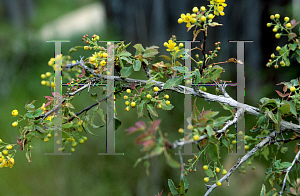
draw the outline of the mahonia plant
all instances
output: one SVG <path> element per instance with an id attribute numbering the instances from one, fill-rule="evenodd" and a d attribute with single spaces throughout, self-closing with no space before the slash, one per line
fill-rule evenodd
<path id="1" fill-rule="evenodd" d="M 209 0 L 210 4 L 206 6 L 194 7 L 191 13 L 181 14 L 178 23 L 186 23 L 187 31 L 193 29 L 193 41 L 202 33 L 202 45 L 188 50 L 174 35 L 163 44 L 169 55 L 159 55 L 165 60 L 158 62 L 152 62 L 155 55 L 159 54 L 157 45 L 144 48 L 141 44 L 134 44 L 135 55 L 126 50 L 131 45 L 123 42 L 112 44 L 111 42 L 101 45 L 99 36 L 94 34 L 91 38 L 87 34 L 82 37 L 83 45 L 72 47 L 69 51 L 69 55 L 59 55 L 55 58 L 50 58 L 47 64 L 55 70 L 55 60 L 59 59 L 61 63 L 63 83 L 68 83 L 67 93 L 63 94 L 52 92 L 52 96 L 46 95 L 44 103 L 40 106 L 35 106 L 36 100 L 25 104 L 25 112 L 22 116 L 16 108 L 12 112 L 12 117 L 19 117 L 11 126 L 19 128 L 19 135 L 15 144 L 3 142 L 0 138 L 0 167 L 13 167 L 16 150 L 25 151 L 26 158 L 31 162 L 31 151 L 33 147 L 30 143 L 33 138 L 37 138 L 44 142 L 48 142 L 52 138 L 57 138 L 56 128 L 54 123 L 57 117 L 55 110 L 61 105 L 62 123 L 62 140 L 55 139 L 56 144 L 63 144 L 59 151 L 69 150 L 74 153 L 76 145 L 85 143 L 87 139 L 83 132 L 95 135 L 91 130 L 106 126 L 106 115 L 99 105 L 113 95 L 115 99 L 124 99 L 123 111 L 137 110 L 137 117 L 148 117 L 151 121 L 147 127 L 147 122 L 139 121 L 133 126 L 127 129 L 128 134 L 140 133 L 135 140 L 135 145 L 142 145 L 142 151 L 144 155 L 137 160 L 134 166 L 143 161 L 146 168 L 146 172 L 149 176 L 150 158 L 164 154 L 167 164 L 174 168 L 180 168 L 181 173 L 179 186 L 175 186 L 172 180 L 168 180 L 170 191 L 169 195 L 185 195 L 189 187 L 187 176 L 192 172 L 197 172 L 197 165 L 203 164 L 202 169 L 206 176 L 203 180 L 207 189 L 206 196 L 215 188 L 222 185 L 223 181 L 228 180 L 231 174 L 237 170 L 242 173 L 246 174 L 246 167 L 256 168 L 252 164 L 253 158 L 263 156 L 266 160 L 271 161 L 271 165 L 267 170 L 265 179 L 271 184 L 272 189 L 267 192 L 264 184 L 260 195 L 268 195 L 281 194 L 286 190 L 287 194 L 298 195 L 300 186 L 299 178 L 292 181 L 289 177 L 297 173 L 296 165 L 300 155 L 299 144 L 300 136 L 300 126 L 288 121 L 293 118 L 300 123 L 300 96 L 299 79 L 294 79 L 289 82 L 283 82 L 277 85 L 283 85 L 283 91 L 276 91 L 281 99 L 261 98 L 259 109 L 245 104 L 245 108 L 238 108 L 235 100 L 231 98 L 225 90 L 225 81 L 221 80 L 221 74 L 225 71 L 221 64 L 242 62 L 232 57 L 225 61 L 213 62 L 221 49 L 221 42 L 214 42 L 214 50 L 206 51 L 208 28 L 223 25 L 214 21 L 219 16 L 224 16 L 225 0 Z M 161 122 L 158 115 L 157 110 L 163 110 L 168 111 L 174 108 L 166 91 L 174 91 L 178 93 L 185 93 L 211 101 L 219 102 L 223 109 L 227 112 L 226 116 L 218 116 L 219 112 L 197 108 L 197 98 L 194 99 L 191 117 L 187 118 L 188 125 L 186 134 L 183 128 L 179 128 L 178 132 L 185 135 L 172 143 L 159 127 Z M 277 46 L 278 56 L 272 54 L 267 67 L 273 66 L 278 69 L 278 61 L 281 66 L 290 66 L 289 56 L 295 57 L 300 64 L 300 47 L 298 35 L 291 30 L 299 23 L 285 16 L 283 26 L 280 22 L 280 14 L 271 15 L 272 23 L 267 23 L 268 27 L 274 26 L 273 31 L 276 38 L 287 35 L 290 42 L 282 47 Z M 256 115 L 258 119 L 255 126 L 250 131 L 257 136 L 246 135 L 243 131 L 232 132 L 229 128 L 238 122 L 239 118 L 244 112 Z M 233 154 L 238 143 L 243 143 L 246 154 L 238 160 L 232 168 L 225 168 L 221 162 L 220 149 L 225 148 Z M 195 144 L 199 151 L 184 164 L 180 154 L 180 163 L 171 156 L 170 149 L 179 149 L 188 144 Z M 87 88 L 94 103 L 81 111 L 76 112 L 72 102 L 76 94 Z M 289 150 L 284 144 L 295 141 L 295 158 L 292 162 L 276 159 L 278 152 L 285 153 Z M 90 93 L 90 88 L 100 90 L 105 94 L 110 91 L 103 85 L 107 79 L 115 79 L 115 88 L 111 95 L 107 95 L 104 99 L 98 100 L 98 93 Z M 50 71 L 41 75 L 41 85 L 49 87 L 51 91 L 55 91 L 55 77 Z M 72 60 L 72 53 L 81 50 L 92 51 L 88 57 L 77 60 Z M 129 79 L 130 74 L 143 70 L 148 80 Z M 190 58 L 193 63 L 190 71 L 183 65 L 186 58 Z M 115 115 L 115 131 L 120 126 L 121 122 Z M 207 93 L 207 88 L 216 88 L 216 95 Z M 93 122 L 96 114 L 100 116 L 102 122 Z M 114 61 L 114 69 L 108 66 L 110 60 Z M 203 86 L 211 82 L 215 83 L 215 87 Z M 28 123 L 24 127 L 18 126 L 21 121 Z M 276 189 L 275 184 L 282 187 L 280 191 Z M 192 88 L 186 87 L 185 84 L 191 84 Z M 197 53 L 190 56 L 191 50 Z"/>

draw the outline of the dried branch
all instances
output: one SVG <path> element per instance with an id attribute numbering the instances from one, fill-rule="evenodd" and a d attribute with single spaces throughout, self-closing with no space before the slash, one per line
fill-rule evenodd
<path id="1" fill-rule="evenodd" d="M 279 194 L 282 195 L 284 190 L 286 186 L 286 181 L 289 173 L 293 166 L 295 165 L 296 161 L 299 161 L 300 151 L 300 150 L 299 150 L 294 159 L 291 166 L 286 169 L 286 173 L 285 177 L 283 181 L 283 185 L 281 191 L 280 190 Z"/>
<path id="2" fill-rule="evenodd" d="M 275 137 L 276 137 L 277 133 L 275 130 L 274 132 L 270 133 L 266 138 L 259 143 L 250 151 L 248 153 L 238 160 L 236 164 L 229 170 L 227 174 L 220 179 L 218 180 L 222 183 L 225 180 L 229 181 L 229 176 L 233 174 L 239 166 L 240 166 L 248 159 L 252 156 L 254 155 L 254 153 L 267 144 Z M 213 190 L 213 189 L 217 187 L 216 183 L 212 185 L 207 186 L 209 187 L 209 188 L 205 194 L 204 196 L 208 196 Z"/>

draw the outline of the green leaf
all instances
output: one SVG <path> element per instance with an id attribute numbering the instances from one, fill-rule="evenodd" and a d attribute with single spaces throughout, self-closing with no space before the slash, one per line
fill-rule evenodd
<path id="1" fill-rule="evenodd" d="M 233 115 L 235 111 L 236 110 L 231 107 L 231 106 L 220 103 L 221 106 L 222 104 L 223 109 L 230 111 L 232 115 Z"/>
<path id="2" fill-rule="evenodd" d="M 269 120 L 268 116 L 264 115 L 262 116 L 261 116 L 257 122 L 257 126 L 262 128 L 265 129 L 269 126 Z"/>
<path id="3" fill-rule="evenodd" d="M 206 175 L 209 177 L 214 177 L 213 171 L 210 169 L 209 169 L 205 171 Z"/>
<path id="4" fill-rule="evenodd" d="M 288 103 L 286 103 L 278 109 L 281 115 L 282 114 L 283 115 L 288 113 L 290 110 L 290 104 Z"/>
<path id="5" fill-rule="evenodd" d="M 166 106 L 165 102 L 162 102 L 161 105 L 163 110 L 171 110 L 175 107 L 171 104 L 167 105 Z"/>
<path id="6" fill-rule="evenodd" d="M 298 44 L 296 43 L 291 44 L 290 42 L 289 46 L 292 51 L 296 51 L 294 50 L 296 49 Z"/>
<path id="7" fill-rule="evenodd" d="M 166 160 L 166 162 L 170 167 L 175 168 L 180 168 L 180 163 L 173 159 L 171 155 L 166 152 L 165 154 Z"/>
<path id="8" fill-rule="evenodd" d="M 198 84 L 200 83 L 201 76 L 200 75 L 199 69 L 197 69 L 194 71 L 193 72 L 195 75 L 195 83 Z"/>
<path id="9" fill-rule="evenodd" d="M 159 146 L 155 146 L 147 156 L 147 158 L 149 158 L 160 155 L 163 151 L 163 147 Z"/>
<path id="10" fill-rule="evenodd" d="M 269 150 L 268 146 L 267 148 L 266 146 L 262 152 L 263 155 L 266 160 L 268 160 Z"/>
<path id="11" fill-rule="evenodd" d="M 97 112 L 100 116 L 101 120 L 106 124 L 106 121 L 104 117 L 103 110 L 104 109 L 100 108 L 100 106 L 99 106 L 96 111 L 97 111 Z"/>
<path id="12" fill-rule="evenodd" d="M 268 115 L 275 124 L 279 123 L 277 121 L 277 120 L 274 115 L 272 111 L 270 111 L 267 113 Z"/>
<path id="13" fill-rule="evenodd" d="M 225 117 L 220 117 L 215 120 L 214 121 L 214 127 L 219 127 L 223 125 L 226 121 L 232 118 L 232 116 L 223 116 Z"/>
<path id="14" fill-rule="evenodd" d="M 148 104 L 147 105 L 147 109 L 150 113 L 152 115 L 158 117 L 158 115 L 156 111 L 152 105 Z"/>
<path id="15" fill-rule="evenodd" d="M 62 129 L 66 129 L 72 127 L 73 126 L 73 122 L 71 120 L 71 122 L 63 124 L 62 125 Z"/>
<path id="16" fill-rule="evenodd" d="M 208 136 L 210 137 L 215 134 L 215 133 L 211 127 L 212 126 L 207 125 L 206 128 Z"/>
<path id="17" fill-rule="evenodd" d="M 73 53 L 71 52 L 80 51 L 74 47 L 73 47 L 69 49 L 69 54 Z"/>
<path id="18" fill-rule="evenodd" d="M 182 49 L 181 49 L 178 51 L 176 51 L 175 56 L 175 58 L 177 58 L 181 55 L 184 54 L 185 50 L 184 48 Z"/>
<path id="19" fill-rule="evenodd" d="M 97 93 L 91 93 L 90 95 L 92 99 L 93 100 L 97 102 L 98 102 L 97 97 Z"/>
<path id="20" fill-rule="evenodd" d="M 131 75 L 133 71 L 133 66 L 128 66 L 130 67 L 124 67 L 121 69 L 121 73 L 122 77 L 127 77 Z"/>
<path id="21" fill-rule="evenodd" d="M 143 44 L 136 44 L 132 47 L 136 48 L 137 51 L 144 52 L 145 50 L 142 45 Z"/>
<path id="22" fill-rule="evenodd" d="M 134 63 L 133 67 L 134 71 L 139 71 L 141 67 L 141 61 L 139 60 L 135 60 Z"/>
<path id="23" fill-rule="evenodd" d="M 173 196 L 174 195 L 178 195 L 180 193 L 178 193 L 174 184 L 172 180 L 170 179 L 168 179 L 168 185 Z"/>
<path id="24" fill-rule="evenodd" d="M 185 73 L 185 67 L 177 66 L 176 67 L 172 67 L 173 70 L 176 70 L 180 72 L 181 73 Z"/>
<path id="25" fill-rule="evenodd" d="M 145 53 L 143 55 L 144 59 L 145 58 L 151 57 L 159 53 L 157 50 L 158 49 L 146 49 Z"/>
<path id="26" fill-rule="evenodd" d="M 209 118 L 210 119 L 217 115 L 219 112 L 220 111 L 213 112 L 215 111 L 205 111 L 205 112 L 202 117 L 205 118 Z"/>
<path id="27" fill-rule="evenodd" d="M 42 109 L 38 109 L 34 111 L 32 115 L 34 116 L 32 117 L 38 117 L 45 111 Z"/>
<path id="28" fill-rule="evenodd" d="M 120 53 L 119 56 L 122 57 L 127 57 L 131 56 L 131 53 L 126 51 L 124 51 Z"/>
<path id="29" fill-rule="evenodd" d="M 183 177 L 184 185 L 184 189 L 187 190 L 189 186 L 189 183 L 185 175 Z"/>
<path id="30" fill-rule="evenodd" d="M 36 125 L 35 128 L 36 129 L 40 132 L 43 133 L 45 133 L 45 131 L 44 127 L 40 125 Z"/>
<path id="31" fill-rule="evenodd" d="M 219 158 L 218 151 L 218 146 L 214 143 L 210 142 L 210 144 L 208 148 L 209 155 L 214 162 L 217 162 Z"/>
<path id="32" fill-rule="evenodd" d="M 121 125 L 121 121 L 116 117 L 114 117 L 115 123 L 115 132 Z"/>
<path id="33" fill-rule="evenodd" d="M 33 115 L 30 113 L 26 113 L 26 116 L 29 118 L 33 118 Z"/>
<path id="34" fill-rule="evenodd" d="M 126 57 L 120 57 L 121 60 L 125 60 L 127 63 L 132 64 L 133 64 L 131 59 Z M 120 62 L 121 62 L 121 61 L 120 60 Z"/>
<path id="35" fill-rule="evenodd" d="M 171 61 L 171 57 L 164 55 L 160 55 L 161 58 L 162 56 L 165 60 L 170 61 Z"/>
<path id="36" fill-rule="evenodd" d="M 221 72 L 222 74 L 223 68 L 219 67 L 218 68 L 214 67 L 214 71 L 213 72 L 209 74 L 210 78 L 214 79 L 215 80 L 220 77 Z"/>
<path id="37" fill-rule="evenodd" d="M 144 101 L 141 102 L 141 103 L 137 105 L 137 111 L 138 117 L 142 117 L 144 114 Z"/>
<path id="38" fill-rule="evenodd" d="M 166 82 L 164 86 L 165 89 L 169 89 L 174 86 L 180 85 L 182 81 L 183 77 L 184 76 L 177 76 L 177 77 L 170 79 L 167 81 Z"/>
<path id="39" fill-rule="evenodd" d="M 287 162 L 283 162 L 281 163 L 283 168 L 287 168 L 293 165 L 291 164 L 293 163 Z"/>
<path id="40" fill-rule="evenodd" d="M 229 144 L 230 144 L 229 140 L 224 137 L 222 137 L 222 142 L 227 148 L 229 152 L 230 147 L 229 149 Z"/>
<path id="41" fill-rule="evenodd" d="M 298 86 L 299 84 L 298 80 L 297 79 L 293 79 L 290 81 L 292 86 Z"/>
<path id="42" fill-rule="evenodd" d="M 263 183 L 262 188 L 260 194 L 260 196 L 265 196 L 266 192 L 266 189 L 264 184 Z"/>
<path id="43" fill-rule="evenodd" d="M 295 116 L 297 116 L 297 113 L 296 108 L 294 104 L 295 103 L 293 103 L 290 101 L 288 101 L 289 105 L 290 105 L 290 109 L 291 113 Z"/>

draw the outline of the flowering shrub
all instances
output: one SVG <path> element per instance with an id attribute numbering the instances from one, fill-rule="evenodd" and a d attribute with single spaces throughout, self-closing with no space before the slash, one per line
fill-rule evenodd
<path id="1" fill-rule="evenodd" d="M 36 138 L 48 143 L 52 137 L 61 146 L 57 151 L 69 151 L 74 152 L 77 145 L 87 142 L 87 137 L 82 135 L 82 131 L 94 135 L 90 129 L 103 127 L 107 124 L 104 112 L 100 107 L 100 103 L 109 99 L 114 95 L 114 99 L 122 99 L 121 93 L 126 92 L 123 97 L 125 104 L 121 111 L 127 112 L 132 109 L 137 111 L 137 117 L 148 116 L 151 121 L 148 126 L 145 121 L 139 121 L 127 129 L 128 135 L 139 131 L 140 135 L 135 140 L 135 144 L 141 145 L 144 155 L 136 161 L 135 166 L 144 160 L 147 175 L 149 174 L 150 158 L 163 154 L 169 166 L 181 169 L 181 173 L 179 186 L 175 186 L 172 180 L 168 180 L 171 195 L 186 195 L 189 185 L 187 177 L 192 171 L 197 172 L 196 167 L 199 162 L 203 162 L 203 171 L 207 175 L 204 179 L 207 189 L 206 196 L 215 188 L 222 185 L 225 180 L 229 181 L 230 175 L 237 170 L 246 174 L 245 168 L 249 166 L 255 169 L 251 162 L 255 157 L 262 156 L 269 161 L 269 157 L 273 157 L 271 166 L 266 173 L 266 177 L 273 188 L 266 192 L 264 184 L 260 195 L 268 195 L 281 194 L 285 191 L 289 194 L 295 195 L 299 194 L 299 179 L 290 180 L 290 176 L 295 175 L 298 170 L 292 170 L 296 165 L 300 155 L 299 147 L 300 133 L 300 97 L 299 78 L 280 83 L 283 87 L 282 91 L 276 91 L 280 99 L 262 98 L 257 108 L 245 104 L 242 108 L 238 107 L 236 102 L 225 90 L 225 82 L 221 80 L 221 75 L 225 70 L 221 65 L 225 63 L 242 63 L 239 59 L 231 58 L 221 62 L 213 62 L 221 48 L 221 42 L 215 42 L 213 51 L 206 51 L 207 28 L 222 25 L 216 22 L 216 17 L 225 15 L 224 9 L 227 5 L 224 0 L 211 0 L 209 5 L 193 8 L 191 13 L 181 14 L 178 23 L 186 23 L 187 31 L 193 29 L 193 41 L 202 33 L 202 43 L 200 48 L 196 47 L 189 50 L 173 36 L 163 44 L 170 55 L 160 55 L 165 61 L 152 63 L 153 57 L 159 53 L 157 45 L 144 48 L 140 43 L 133 46 L 136 50 L 135 55 L 126 50 L 130 45 L 123 42 L 115 44 L 107 42 L 105 46 L 101 46 L 98 35 L 89 36 L 85 34 L 82 38 L 84 45 L 71 48 L 68 55 L 60 55 L 48 61 L 48 65 L 55 70 L 59 63 L 54 60 L 61 61 L 62 76 L 69 86 L 65 95 L 53 91 L 51 96 L 45 96 L 46 101 L 39 108 L 35 106 L 35 100 L 25 104 L 25 114 L 20 114 L 15 108 L 12 112 L 12 118 L 19 118 L 11 124 L 16 128 L 22 120 L 29 123 L 23 127 L 19 126 L 20 134 L 15 144 L 5 143 L 0 138 L 0 167 L 13 167 L 16 149 L 25 150 L 26 157 L 31 163 L 31 139 Z M 219 111 L 204 110 L 200 111 L 197 107 L 197 99 L 194 100 L 192 115 L 186 119 L 189 124 L 184 128 L 178 128 L 178 132 L 185 135 L 177 141 L 171 142 L 159 127 L 161 121 L 158 117 L 157 110 L 171 110 L 175 107 L 169 100 L 170 96 L 165 91 L 188 94 L 211 101 L 219 102 L 227 112 L 227 116 L 217 116 Z M 278 62 L 282 66 L 290 66 L 290 56 L 295 58 L 300 64 L 300 49 L 299 38 L 296 33 L 291 31 L 299 23 L 286 17 L 281 25 L 279 13 L 270 17 L 272 22 L 267 24 L 268 27 L 274 26 L 275 38 L 287 35 L 290 43 L 276 49 L 280 55 L 272 54 L 267 66 L 279 67 Z M 101 89 L 105 93 L 111 93 L 104 99 L 99 101 L 96 93 L 90 96 L 96 103 L 76 113 L 72 101 L 83 89 L 96 87 Z M 241 131 L 235 132 L 229 131 L 229 127 L 237 123 L 244 112 L 257 116 L 257 123 L 250 131 L 258 135 L 254 137 L 245 134 Z M 240 147 L 237 143 L 244 144 L 245 155 L 239 159 L 232 168 L 225 168 L 220 161 L 220 148 L 226 148 L 228 152 L 233 152 Z M 176 161 L 167 150 L 172 149 L 179 149 L 188 144 L 194 144 L 200 150 L 184 164 L 180 155 L 180 162 Z M 293 161 L 283 161 L 275 159 L 278 152 L 285 153 L 289 150 L 283 145 L 292 141 L 295 145 L 295 157 Z M 51 88 L 55 91 L 55 82 L 53 73 L 48 72 L 41 75 L 41 84 Z M 90 56 L 76 60 L 71 59 L 71 54 L 84 49 L 93 52 Z M 56 119 L 60 119 L 56 111 L 61 106 L 62 122 L 61 138 L 54 132 L 58 129 L 55 125 Z M 147 80 L 141 80 L 128 78 L 133 73 L 141 70 L 145 72 Z M 109 80 L 115 80 L 115 85 L 114 93 L 99 85 Z M 193 60 L 191 71 L 184 64 L 185 59 Z M 96 125 L 93 118 L 96 114 L 100 116 L 102 124 Z M 199 84 L 215 83 L 215 87 L 198 87 Z M 216 88 L 216 95 L 205 92 L 208 88 Z M 121 121 L 115 116 L 115 130 L 119 127 Z M 189 55 L 191 51 L 199 52 L 195 56 Z M 280 186 L 281 190 L 275 189 L 275 184 Z M 295 119 L 291 122 L 286 121 L 290 117 Z M 110 61 L 114 66 L 113 70 Z"/>

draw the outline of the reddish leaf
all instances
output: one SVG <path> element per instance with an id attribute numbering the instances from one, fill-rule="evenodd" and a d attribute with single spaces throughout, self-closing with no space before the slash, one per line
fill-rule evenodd
<path id="1" fill-rule="evenodd" d="M 131 89 L 134 89 L 135 87 L 135 85 L 133 81 L 131 84 Z"/>
<path id="2" fill-rule="evenodd" d="M 289 33 L 288 35 L 288 39 L 289 41 L 294 38 L 298 36 L 297 35 L 296 33 Z"/>
<path id="3" fill-rule="evenodd" d="M 145 142 L 147 140 L 151 139 L 151 135 L 150 137 L 149 135 L 146 131 L 145 133 L 143 133 L 136 138 L 135 143 L 135 144 L 140 145 L 138 144 L 143 144 L 143 142 Z"/>
<path id="4" fill-rule="evenodd" d="M 292 29 L 300 22 L 296 22 L 296 20 L 294 19 L 292 20 L 291 21 L 291 29 Z"/>
<path id="5" fill-rule="evenodd" d="M 143 87 L 139 89 L 139 93 L 141 93 L 144 89 L 144 87 Z"/>
<path id="6" fill-rule="evenodd" d="M 156 144 L 155 143 L 152 139 L 148 139 L 148 140 L 142 142 L 143 146 L 143 149 L 146 151 L 148 147 L 152 147 Z"/>
<path id="7" fill-rule="evenodd" d="M 283 97 L 283 95 L 280 91 L 276 90 L 275 90 L 280 97 Z"/>
<path id="8" fill-rule="evenodd" d="M 44 96 L 47 100 L 51 101 L 55 99 L 54 98 L 50 96 Z"/>
<path id="9" fill-rule="evenodd" d="M 132 126 L 132 127 L 129 128 L 124 131 L 127 131 L 129 135 L 130 134 L 131 134 L 139 130 L 138 129 L 138 128 Z"/>
<path id="10" fill-rule="evenodd" d="M 135 125 L 137 129 L 145 131 L 144 130 L 146 129 L 146 125 L 144 121 L 138 121 L 140 122 L 136 122 Z"/>
<path id="11" fill-rule="evenodd" d="M 150 125 L 150 126 L 148 130 L 148 133 L 152 133 L 150 134 L 154 135 L 158 128 L 161 121 L 160 119 L 155 121 Z"/>
<path id="12" fill-rule="evenodd" d="M 52 103 L 53 101 L 54 100 L 47 102 L 44 107 L 46 107 Z"/>
<path id="13" fill-rule="evenodd" d="M 287 85 L 284 85 L 283 90 L 284 94 L 287 90 Z"/>
<path id="14" fill-rule="evenodd" d="M 286 97 L 290 95 L 292 93 L 287 93 L 282 97 Z"/>
<path id="15" fill-rule="evenodd" d="M 82 72 L 79 76 L 78 74 L 78 78 L 80 78 L 85 77 L 83 76 L 87 73 L 85 73 L 85 69 L 82 69 Z"/>
<path id="16" fill-rule="evenodd" d="M 60 98 L 61 96 L 61 94 L 57 92 L 52 92 L 52 94 L 55 98 L 56 97 Z"/>

